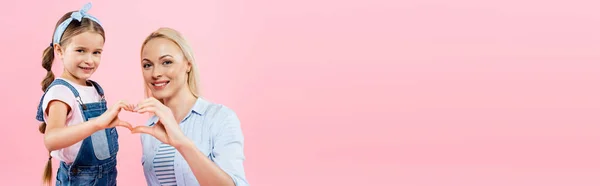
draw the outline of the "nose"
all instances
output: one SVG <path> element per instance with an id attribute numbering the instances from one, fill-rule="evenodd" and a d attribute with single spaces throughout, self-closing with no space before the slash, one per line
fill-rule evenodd
<path id="1" fill-rule="evenodd" d="M 93 54 L 90 54 L 86 55 L 86 56 L 84 60 L 84 63 L 88 64 L 88 65 L 93 63 L 94 59 L 94 58 Z"/>
<path id="2" fill-rule="evenodd" d="M 158 78 L 162 77 L 162 73 L 163 73 L 161 69 L 159 68 L 153 68 L 152 71 L 152 78 L 155 79 L 160 79 Z"/>

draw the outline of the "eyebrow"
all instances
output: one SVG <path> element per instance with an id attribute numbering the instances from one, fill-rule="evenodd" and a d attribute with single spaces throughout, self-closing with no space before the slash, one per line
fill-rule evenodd
<path id="1" fill-rule="evenodd" d="M 171 57 L 172 59 L 172 56 L 167 54 L 162 56 L 159 58 L 159 60 L 164 58 L 167 57 Z"/>
<path id="2" fill-rule="evenodd" d="M 76 49 L 86 49 L 86 50 L 89 48 L 82 46 L 75 46 Z M 103 51 L 103 49 L 101 48 L 97 48 L 93 50 L 99 51 Z"/>
<path id="3" fill-rule="evenodd" d="M 159 56 L 159 60 L 160 60 L 166 57 L 171 57 L 172 58 L 174 57 L 168 54 L 167 54 L 165 55 L 164 55 L 160 57 Z M 143 61 L 142 62 L 146 61 L 151 62 L 149 59 L 145 58 L 141 60 Z"/>

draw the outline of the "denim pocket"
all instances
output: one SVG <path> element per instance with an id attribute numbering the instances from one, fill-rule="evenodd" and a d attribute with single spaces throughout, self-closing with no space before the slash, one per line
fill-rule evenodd
<path id="1" fill-rule="evenodd" d="M 108 130 L 99 130 L 91 135 L 91 138 L 94 151 L 95 155 L 98 160 L 103 160 L 107 159 L 111 157 L 111 153 L 109 147 L 109 140 L 107 139 L 108 135 L 107 134 Z"/>

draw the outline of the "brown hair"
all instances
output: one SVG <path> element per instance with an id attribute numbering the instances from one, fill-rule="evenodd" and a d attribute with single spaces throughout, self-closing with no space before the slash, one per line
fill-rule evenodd
<path id="1" fill-rule="evenodd" d="M 64 32 L 58 45 L 63 47 L 69 44 L 71 38 L 82 33 L 89 31 L 100 34 L 105 40 L 105 35 L 104 30 L 101 25 L 96 22 L 84 17 L 81 21 L 73 20 L 67 27 Z M 54 81 L 55 77 L 51 69 L 54 59 L 54 43 L 52 43 L 43 51 L 42 62 L 42 67 L 48 71 L 45 77 L 41 82 L 42 90 L 45 91 L 53 81 Z M 43 185 L 51 185 L 52 167 L 51 156 L 49 156 L 43 176 Z M 56 25 L 54 30 L 63 22 L 69 18 L 74 11 L 70 11 L 63 15 L 58 21 Z M 46 128 L 46 122 L 40 124 L 39 131 L 44 135 Z"/>

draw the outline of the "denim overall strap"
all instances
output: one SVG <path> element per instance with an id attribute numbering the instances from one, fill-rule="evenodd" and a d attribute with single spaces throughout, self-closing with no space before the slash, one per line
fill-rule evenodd
<path id="1" fill-rule="evenodd" d="M 97 82 L 90 80 L 87 81 L 92 84 L 95 88 L 99 95 L 104 99 L 104 92 L 100 85 Z"/>
<path id="2" fill-rule="evenodd" d="M 42 105 L 43 104 L 43 100 L 48 90 L 52 87 L 58 85 L 62 85 L 68 87 L 74 95 L 79 104 L 83 104 L 83 102 L 82 102 L 78 91 L 69 83 L 64 80 L 60 79 L 55 79 L 47 88 L 44 92 L 43 96 L 41 98 L 39 103 L 37 112 L 36 119 L 41 122 L 44 122 L 43 116 L 44 112 Z"/>

